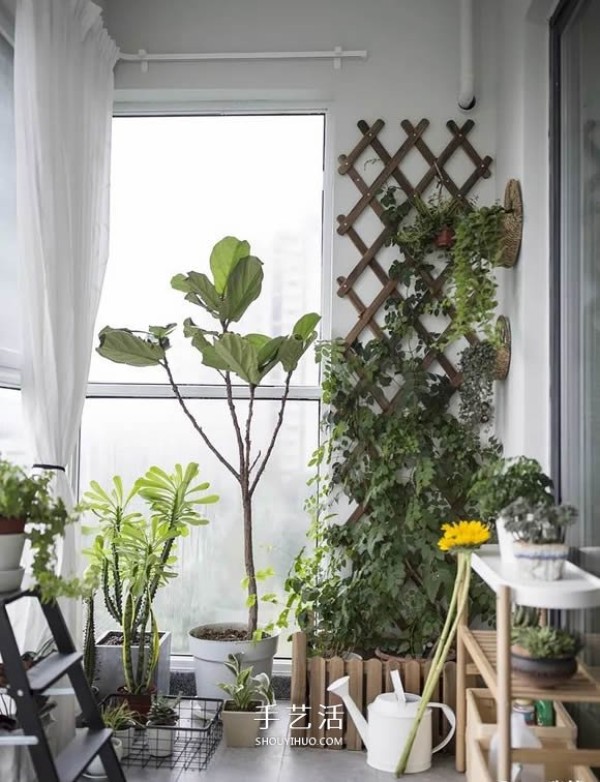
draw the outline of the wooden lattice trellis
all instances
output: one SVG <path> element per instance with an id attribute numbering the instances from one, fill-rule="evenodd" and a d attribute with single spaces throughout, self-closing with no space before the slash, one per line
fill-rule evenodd
<path id="1" fill-rule="evenodd" d="M 452 119 L 446 123 L 450 138 L 444 149 L 437 156 L 423 137 L 430 123 L 427 119 L 422 119 L 415 125 L 405 119 L 399 124 L 407 136 L 395 154 L 391 155 L 378 137 L 386 123 L 379 118 L 372 126 L 362 119 L 357 125 L 363 136 L 350 153 L 339 157 L 339 173 L 350 177 L 360 193 L 360 197 L 348 214 L 338 216 L 338 234 L 348 236 L 360 255 L 360 259 L 346 277 L 338 277 L 338 295 L 349 300 L 358 313 L 357 321 L 345 337 L 347 350 L 368 328 L 377 339 L 386 338 L 375 317 L 389 298 L 402 299 L 398 281 L 391 278 L 377 258 L 392 236 L 392 229 L 383 218 L 385 210 L 379 200 L 381 191 L 391 180 L 405 194 L 408 208 L 416 196 L 424 196 L 429 187 L 436 182 L 453 198 L 466 203 L 470 192 L 481 179 L 490 178 L 491 156 L 480 157 L 468 137 L 475 124 L 471 119 L 459 127 Z M 415 328 L 425 344 L 431 346 L 423 358 L 423 366 L 427 369 L 436 361 L 448 377 L 453 387 L 459 388 L 462 376 L 449 357 L 436 344 L 433 336 L 419 316 L 415 315 L 413 321 Z M 425 283 L 428 297 L 443 300 L 448 268 L 443 269 L 436 277 L 423 265 L 415 266 Z M 363 240 L 357 231 L 357 220 L 370 208 L 382 222 L 382 229 L 370 245 Z M 369 185 L 357 169 L 357 162 L 366 151 L 374 152 L 381 162 L 383 168 Z M 447 167 L 454 155 L 462 149 L 473 168 L 460 185 L 448 173 Z M 369 304 L 364 303 L 356 289 L 358 282 L 367 271 L 373 273 L 382 287 Z M 428 169 L 415 186 L 411 183 L 402 168 L 415 153 L 425 159 Z M 384 415 L 393 414 L 402 392 L 388 400 L 379 388 L 371 390 Z M 356 522 L 365 512 L 364 506 L 358 506 L 347 521 Z M 467 337 L 468 343 L 475 344 L 479 339 L 471 332 Z M 452 319 L 454 312 L 450 309 L 447 316 Z"/>

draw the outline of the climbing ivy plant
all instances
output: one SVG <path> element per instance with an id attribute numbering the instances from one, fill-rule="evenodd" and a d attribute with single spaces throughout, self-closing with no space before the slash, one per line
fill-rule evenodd
<path id="1" fill-rule="evenodd" d="M 439 252 L 450 263 L 449 250 L 436 247 L 435 230 L 449 226 L 457 232 L 458 249 L 467 254 L 473 249 L 473 274 L 486 281 L 494 264 L 481 261 L 484 255 L 494 255 L 498 210 L 482 213 L 462 227 L 466 210 L 435 204 L 435 215 L 421 200 L 413 223 L 394 231 L 392 242 L 403 251 L 389 271 L 398 281 L 402 295 L 387 299 L 381 338 L 349 346 L 340 341 L 319 346 L 326 411 L 323 419 L 324 441 L 312 460 L 320 475 L 308 507 L 313 517 L 311 544 L 296 559 L 287 579 L 288 602 L 281 621 L 289 621 L 292 611 L 315 653 L 338 653 L 352 649 L 368 655 L 378 647 L 397 654 L 426 656 L 440 635 L 455 577 L 455 561 L 437 548 L 442 523 L 477 516 L 470 494 L 477 470 L 500 454 L 500 445 L 494 438 L 481 435 L 481 402 L 475 389 L 458 405 L 450 378 L 423 363 L 430 348 L 442 345 L 441 335 L 457 284 L 449 282 L 450 296 L 433 297 L 420 270 L 439 271 Z M 484 288 L 483 307 L 466 297 L 459 332 L 450 331 L 453 341 L 475 322 L 484 334 L 493 314 L 495 284 Z M 488 620 L 494 607 L 488 590 L 476 581 L 472 586 L 470 616 Z M 336 502 L 343 498 L 363 507 L 366 514 L 353 524 L 330 519 Z M 389 223 L 399 223 L 407 216 L 390 197 L 383 200 Z M 418 327 L 421 317 L 439 318 L 440 331 Z M 393 407 L 382 413 L 382 394 Z"/>

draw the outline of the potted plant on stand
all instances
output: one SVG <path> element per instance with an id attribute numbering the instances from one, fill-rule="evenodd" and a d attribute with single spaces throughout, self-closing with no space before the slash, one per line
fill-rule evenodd
<path id="1" fill-rule="evenodd" d="M 30 476 L 20 467 L 0 458 L 0 593 L 14 591 L 20 588 L 25 571 L 19 564 L 25 541 L 29 542 L 31 557 L 31 586 L 37 588 L 44 603 L 64 596 L 77 597 L 87 594 L 92 587 L 92 579 L 64 578 L 56 574 L 58 541 L 64 536 L 68 524 L 76 522 L 77 514 L 68 512 L 62 500 L 53 496 L 50 487 L 53 477 L 49 472 Z"/>
<path id="2" fill-rule="evenodd" d="M 221 717 L 223 724 L 227 747 L 254 747 L 264 718 L 259 715 L 260 709 L 274 705 L 274 696 L 269 677 L 264 673 L 252 675 L 252 666 L 242 667 L 242 659 L 240 654 L 230 656 L 224 664 L 233 677 L 233 681 L 218 685 L 230 698 L 225 701 Z"/>
<path id="3" fill-rule="evenodd" d="M 173 752 L 175 737 L 176 733 L 175 728 L 179 720 L 179 715 L 177 709 L 181 698 L 154 697 L 147 719 L 146 726 L 150 755 L 159 758 L 169 757 Z"/>
<path id="4" fill-rule="evenodd" d="M 546 581 L 557 580 L 562 577 L 570 547 L 565 543 L 566 528 L 574 523 L 578 514 L 576 509 L 569 505 L 550 505 L 545 503 L 532 505 L 520 497 L 503 510 L 505 530 L 514 537 L 513 553 L 524 572 L 535 578 Z"/>
<path id="5" fill-rule="evenodd" d="M 207 366 L 215 370 L 224 384 L 237 456 L 232 462 L 224 454 L 224 444 L 220 447 L 211 440 L 205 429 L 191 411 L 173 376 L 168 356 L 170 345 L 169 336 L 176 326 L 152 327 L 143 332 L 106 327 L 100 333 L 99 354 L 113 361 L 138 366 L 161 366 L 165 372 L 176 399 L 202 441 L 231 475 L 238 486 L 241 503 L 248 618 L 246 625 L 218 624 L 199 626 L 190 631 L 190 646 L 196 662 L 196 693 L 205 697 L 219 697 L 218 682 L 222 675 L 222 664 L 230 653 L 243 652 L 245 661 L 254 666 L 255 672 L 270 672 L 277 645 L 277 635 L 268 633 L 259 627 L 258 607 L 259 603 L 258 581 L 267 574 L 256 571 L 254 552 L 253 499 L 270 459 L 283 422 L 292 376 L 300 360 L 316 337 L 315 327 L 321 318 L 310 312 L 299 319 L 289 335 L 272 337 L 262 334 L 239 334 L 232 330 L 249 307 L 261 294 L 263 277 L 262 262 L 250 254 L 249 244 L 234 237 L 226 237 L 213 247 L 210 259 L 212 280 L 206 274 L 193 271 L 175 276 L 171 282 L 172 287 L 184 293 L 186 300 L 208 313 L 214 321 L 212 329 L 201 328 L 188 318 L 184 324 L 184 333 Z M 263 451 L 258 451 L 252 440 L 255 429 L 254 413 L 257 390 L 274 368 L 280 366 L 285 371 L 284 391 L 275 425 Z M 235 403 L 234 382 L 246 386 L 248 402 L 247 414 L 242 416 Z"/>
<path id="6" fill-rule="evenodd" d="M 107 491 L 94 481 L 84 496 L 83 508 L 92 512 L 98 520 L 98 528 L 92 545 L 86 552 L 90 562 L 88 570 L 100 581 L 106 608 L 121 630 L 117 645 L 107 642 L 96 648 L 100 675 L 97 681 L 101 696 L 114 691 L 116 684 L 123 681 L 130 698 L 142 697 L 142 703 L 130 704 L 135 711 L 142 713 L 150 708 L 150 694 L 155 681 L 155 672 L 162 656 L 162 668 L 157 682 L 160 690 L 169 691 L 170 634 L 159 634 L 154 617 L 153 604 L 157 591 L 177 575 L 175 568 L 177 538 L 187 534 L 190 525 L 203 525 L 208 523 L 197 507 L 216 502 L 218 497 L 205 494 L 209 486 L 208 482 L 197 483 L 199 468 L 195 462 L 184 468 L 177 464 L 171 475 L 156 467 L 150 468 L 126 494 L 120 476 L 114 476 L 112 488 Z M 144 501 L 148 508 L 148 515 L 132 510 L 131 505 L 135 499 Z M 88 645 L 94 643 L 94 631 L 88 626 L 86 641 Z M 94 610 L 92 600 L 87 610 Z"/>
<path id="7" fill-rule="evenodd" d="M 478 471 L 470 491 L 470 498 L 476 503 L 479 515 L 486 523 L 495 524 L 502 559 L 508 562 L 514 562 L 513 543 L 513 536 L 505 530 L 505 508 L 518 498 L 522 498 L 532 505 L 543 505 L 548 506 L 554 503 L 552 480 L 545 474 L 537 460 L 523 456 L 513 458 L 500 457 L 486 461 Z"/>
<path id="8" fill-rule="evenodd" d="M 567 681 L 576 673 L 578 667 L 576 657 L 582 646 L 578 637 L 567 631 L 549 626 L 513 626 L 511 652 L 511 668 L 532 687 L 553 688 Z"/>

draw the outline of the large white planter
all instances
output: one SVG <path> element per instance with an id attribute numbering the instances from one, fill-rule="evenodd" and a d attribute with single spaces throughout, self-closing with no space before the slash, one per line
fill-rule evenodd
<path id="1" fill-rule="evenodd" d="M 21 586 L 25 571 L 23 567 L 17 567 L 19 568 L 8 570 L 0 570 L 0 593 L 16 592 Z"/>
<path id="2" fill-rule="evenodd" d="M 25 541 L 25 533 L 15 534 L 0 535 L 0 571 L 11 571 L 19 568 L 22 553 Z"/>
<path id="3" fill-rule="evenodd" d="M 106 644 L 106 639 L 115 631 L 111 631 L 101 636 L 96 645 L 97 664 L 94 685 L 98 687 L 100 700 L 108 695 L 116 692 L 119 687 L 125 684 L 125 679 L 122 662 L 122 646 Z M 169 694 L 170 678 L 171 632 L 160 632 L 160 647 L 159 660 L 153 681 L 160 694 Z M 137 662 L 138 648 L 133 646 L 133 656 L 134 669 Z"/>
<path id="4" fill-rule="evenodd" d="M 254 675 L 265 672 L 270 678 L 272 674 L 273 659 L 277 651 L 278 639 L 278 634 L 256 641 L 230 641 L 208 640 L 197 638 L 191 634 L 193 630 L 189 634 L 190 650 L 194 657 L 196 685 L 196 692 L 199 697 L 223 699 L 226 695 L 217 685 L 221 683 L 234 682 L 234 676 L 223 666 L 229 654 L 242 654 L 242 667 L 252 666 Z M 246 628 L 241 624 L 234 624 L 230 623 L 214 623 L 208 626 L 215 628 Z"/>

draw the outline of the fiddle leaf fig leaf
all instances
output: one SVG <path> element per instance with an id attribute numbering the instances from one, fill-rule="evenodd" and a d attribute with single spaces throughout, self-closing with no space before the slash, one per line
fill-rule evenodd
<path id="1" fill-rule="evenodd" d="M 176 323 L 171 323 L 164 327 L 158 326 L 149 326 L 149 333 L 156 337 L 158 340 L 165 338 L 171 334 L 175 329 L 177 325 Z"/>
<path id="2" fill-rule="evenodd" d="M 99 334 L 100 343 L 96 350 L 102 356 L 116 363 L 121 363 L 141 367 L 158 365 L 165 358 L 165 348 L 154 341 L 135 334 L 128 329 L 114 329 L 106 326 Z"/>
<path id="3" fill-rule="evenodd" d="M 292 329 L 292 334 L 301 336 L 305 341 L 311 336 L 315 329 L 316 325 L 321 321 L 321 316 L 315 313 L 307 313 L 299 319 Z"/>
<path id="4" fill-rule="evenodd" d="M 247 256 L 239 261 L 232 270 L 229 276 L 221 307 L 222 320 L 229 322 L 238 322 L 246 311 L 250 304 L 258 298 L 261 292 L 263 277 L 262 262 L 254 256 Z"/>
<path id="5" fill-rule="evenodd" d="M 285 371 L 289 373 L 295 370 L 301 357 L 306 351 L 316 336 L 316 334 L 306 342 L 300 335 L 293 334 L 285 339 L 279 349 L 279 358 Z"/>
<path id="6" fill-rule="evenodd" d="M 189 318 L 184 321 L 184 336 L 191 339 L 191 343 L 202 355 L 203 364 L 220 371 L 226 371 L 230 368 L 224 359 L 220 358 L 212 343 L 208 340 L 206 335 L 215 337 L 215 333 L 208 331 L 197 326 L 193 323 L 192 319 Z"/>
<path id="7" fill-rule="evenodd" d="M 214 281 L 214 287 L 218 295 L 223 295 L 227 286 L 230 275 L 233 270 L 241 259 L 248 257 L 250 253 L 250 246 L 248 242 L 240 240 L 235 237 L 228 236 L 219 241 L 213 248 L 210 258 L 210 265 Z"/>
<path id="8" fill-rule="evenodd" d="M 185 299 L 205 309 L 214 317 L 220 317 L 222 301 L 213 284 L 205 274 L 193 271 L 187 274 L 189 275 L 179 274 L 174 276 L 171 281 L 171 286 L 176 290 L 186 293 Z"/>
<path id="9" fill-rule="evenodd" d="M 257 385 L 260 381 L 260 375 L 258 369 L 258 350 L 250 341 L 240 335 L 233 333 L 226 333 L 214 341 L 214 348 L 219 358 L 226 365 L 226 369 L 234 374 L 244 381 L 252 385 Z"/>

